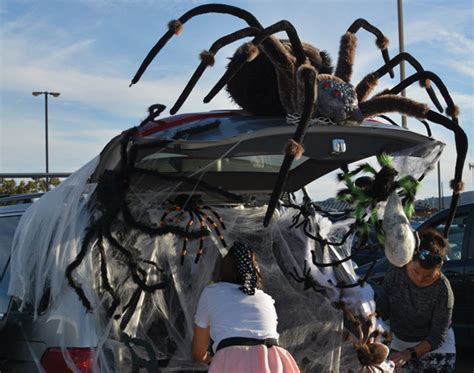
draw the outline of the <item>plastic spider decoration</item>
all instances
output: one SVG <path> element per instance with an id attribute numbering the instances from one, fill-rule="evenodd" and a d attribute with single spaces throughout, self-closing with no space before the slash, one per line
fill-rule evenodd
<path id="1" fill-rule="evenodd" d="M 225 247 L 227 247 L 224 237 L 220 231 L 219 226 L 224 230 L 226 229 L 223 219 L 219 215 L 212 207 L 203 204 L 203 201 L 200 195 L 191 195 L 181 194 L 176 197 L 171 206 L 165 210 L 160 220 L 160 224 L 162 227 L 169 226 L 169 222 L 174 222 L 179 219 L 186 213 L 189 217 L 185 226 L 185 232 L 189 232 L 196 219 L 199 222 L 200 230 L 203 234 L 199 237 L 199 246 L 195 261 L 197 264 L 204 251 L 204 238 L 206 234 L 205 232 L 209 233 L 209 229 L 212 228 L 215 232 L 221 243 Z M 187 253 L 187 245 L 189 238 L 185 236 L 183 239 L 183 245 L 181 253 L 181 265 L 183 264 Z M 207 210 L 215 217 L 216 221 L 208 214 L 203 210 Z"/>
<path id="2" fill-rule="evenodd" d="M 302 141 L 312 117 L 324 116 L 336 123 L 342 123 L 348 120 L 360 122 L 365 118 L 391 112 L 398 112 L 412 117 L 437 123 L 454 132 L 458 154 L 454 178 L 452 182 L 453 196 L 447 230 L 454 216 L 460 192 L 463 188 L 462 171 L 467 151 L 467 136 L 458 124 L 458 110 L 444 84 L 436 74 L 424 70 L 417 60 L 407 53 L 402 53 L 390 60 L 387 48 L 388 40 L 379 30 L 363 19 L 357 19 L 348 29 L 341 39 L 337 64 L 334 75 L 330 58 L 327 53 L 301 41 L 293 25 L 284 20 L 265 28 L 251 13 L 234 6 L 219 4 L 207 4 L 192 9 L 167 25 L 169 29 L 149 52 L 132 80 L 131 85 L 137 83 L 142 75 L 154 58 L 172 37 L 182 32 L 184 24 L 193 17 L 210 13 L 228 14 L 244 20 L 248 26 L 220 38 L 207 50 L 201 53 L 201 62 L 170 112 L 174 114 L 178 111 L 207 67 L 214 65 L 214 56 L 222 47 L 245 37 L 253 37 L 252 41 L 240 46 L 233 56 L 224 74 L 203 100 L 208 103 L 225 85 L 233 100 L 245 110 L 256 115 L 284 115 L 297 114 L 300 119 L 295 133 L 286 146 L 284 159 L 268 205 L 264 226 L 268 226 L 278 201 L 284 189 L 292 162 L 303 153 Z M 351 83 L 351 79 L 356 47 L 356 33 L 362 27 L 376 36 L 376 45 L 381 49 L 385 64 L 381 68 L 369 74 L 354 88 Z M 446 116 L 431 110 L 428 105 L 397 95 L 406 88 L 417 81 L 425 88 L 438 111 L 444 111 L 429 83 L 433 81 L 441 93 L 447 105 Z M 388 73 L 393 77 L 392 69 L 403 61 L 408 62 L 418 71 L 391 89 L 379 93 L 369 98 L 380 78 Z M 280 40 L 272 35 L 278 32 L 285 32 L 289 40 Z"/>
<path id="3" fill-rule="evenodd" d="M 384 236 L 378 216 L 378 203 L 387 200 L 392 192 L 400 189 L 403 196 L 403 203 L 406 215 L 409 219 L 414 211 L 414 202 L 417 190 L 420 182 L 409 175 L 397 179 L 398 173 L 392 166 L 392 160 L 387 154 L 381 154 L 377 159 L 381 167 L 378 172 L 366 162 L 350 172 L 345 172 L 338 175 L 338 178 L 345 183 L 346 188 L 338 192 L 337 199 L 350 203 L 354 207 L 355 225 L 360 233 L 358 247 L 360 248 L 367 244 L 371 225 L 374 228 L 378 240 L 382 245 L 384 242 Z M 373 175 L 373 177 L 365 176 L 359 177 L 354 182 L 353 178 L 361 172 L 363 172 Z M 371 215 L 367 221 L 367 214 Z"/>
<path id="4" fill-rule="evenodd" d="M 307 261 L 305 259 L 304 266 L 302 272 L 302 276 L 299 275 L 296 267 L 293 267 L 293 272 L 290 271 L 289 274 L 295 281 L 299 283 L 303 283 L 304 287 L 303 290 L 305 291 L 311 288 L 316 292 L 324 292 L 325 288 L 318 284 L 311 274 L 311 269 L 308 265 Z"/>
<path id="5" fill-rule="evenodd" d="M 380 333 L 376 329 L 375 314 L 371 314 L 365 322 L 362 322 L 343 306 L 342 307 L 345 315 L 355 329 L 357 339 L 353 338 L 352 334 L 348 334 L 348 338 L 352 340 L 359 361 L 361 365 L 359 372 L 365 372 L 363 371 L 374 372 L 379 371 L 383 373 L 383 369 L 378 366 L 387 360 L 389 352 L 388 346 L 383 343 L 374 341 Z"/>

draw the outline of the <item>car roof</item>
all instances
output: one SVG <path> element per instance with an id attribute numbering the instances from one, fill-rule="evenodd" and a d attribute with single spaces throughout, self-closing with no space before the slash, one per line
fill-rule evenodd
<path id="1" fill-rule="evenodd" d="M 4 197 L 0 197 L 0 214 L 2 215 L 19 214 L 24 212 L 34 202 L 41 197 L 45 193 L 32 193 L 28 194 L 19 194 L 9 195 Z"/>
<path id="2" fill-rule="evenodd" d="M 179 171 L 184 167 L 189 172 L 193 166 L 203 166 L 195 160 L 215 160 L 223 157 L 227 159 L 238 158 L 245 167 L 239 170 L 239 165 L 235 165 L 227 170 L 210 167 L 205 172 L 206 182 L 227 190 L 240 191 L 258 191 L 267 192 L 273 189 L 283 157 L 283 148 L 296 131 L 296 126 L 290 125 L 284 117 L 253 116 L 238 110 L 183 114 L 149 122 L 138 128 L 138 134 L 133 139 L 133 144 L 138 145 L 137 162 L 145 166 L 152 164 L 168 162 L 160 172 L 166 175 L 184 176 L 187 171 Z M 318 178 L 345 165 L 385 152 L 389 153 L 411 148 L 421 145 L 434 145 L 440 142 L 431 138 L 391 124 L 387 124 L 372 120 L 365 120 L 362 124 L 346 125 L 331 125 L 323 121 L 310 126 L 306 133 L 303 144 L 305 150 L 303 159 L 294 163 L 289 175 L 286 190 L 292 192 L 297 190 Z M 101 155 L 101 161 L 90 181 L 97 181 L 104 170 L 116 167 L 120 158 L 120 135 L 110 142 Z M 164 139 L 169 141 L 162 149 L 152 145 Z M 335 151 L 335 142 L 342 143 L 344 150 L 340 152 Z M 266 165 L 254 166 L 260 161 L 270 163 L 273 167 L 265 169 Z M 145 181 L 141 180 L 141 187 L 148 188 Z M 179 187 L 186 188 L 186 184 Z"/>

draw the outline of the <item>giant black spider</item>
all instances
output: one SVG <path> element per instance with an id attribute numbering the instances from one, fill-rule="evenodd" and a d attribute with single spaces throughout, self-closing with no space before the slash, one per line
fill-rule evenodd
<path id="1" fill-rule="evenodd" d="M 140 292 L 153 292 L 166 286 L 166 281 L 159 282 L 150 284 L 147 280 L 147 272 L 143 265 L 151 265 L 156 268 L 158 272 L 163 272 L 155 263 L 144 259 L 137 253 L 122 245 L 117 234 L 112 233 L 112 227 L 121 215 L 126 226 L 151 236 L 172 233 L 184 238 L 201 238 L 209 233 L 208 229 L 202 229 L 191 232 L 189 223 L 185 228 L 176 225 L 162 224 L 158 226 L 145 223 L 136 219 L 133 215 L 127 202 L 126 198 L 133 175 L 145 175 L 167 181 L 188 183 L 194 186 L 198 184 L 209 192 L 219 194 L 234 201 L 241 201 L 241 197 L 194 178 L 183 176 L 168 176 L 156 171 L 146 169 L 135 166 L 137 153 L 141 150 L 151 147 L 159 150 L 169 144 L 169 140 L 160 140 L 142 144 L 135 143 L 135 137 L 139 137 L 136 127 L 122 133 L 120 141 L 120 162 L 115 170 L 106 170 L 100 175 L 94 197 L 90 200 L 96 202 L 88 207 L 93 213 L 77 256 L 68 266 L 66 270 L 66 275 L 69 285 L 75 290 L 84 306 L 88 311 L 92 311 L 92 306 L 81 285 L 74 279 L 74 271 L 80 266 L 89 250 L 94 248 L 93 242 L 96 238 L 100 261 L 100 272 L 103 289 L 112 297 L 112 303 L 108 311 L 109 316 L 122 317 L 114 314 L 121 301 L 116 291 L 109 280 L 107 257 L 103 243 L 104 239 L 110 244 L 111 250 L 115 250 L 119 253 L 123 263 L 128 267 L 130 278 L 138 287 L 127 304 L 123 309 L 121 328 L 124 329 L 136 307 L 136 299 Z M 193 199 L 195 204 L 192 211 L 200 219 L 207 221 L 204 225 L 208 224 L 213 226 L 213 220 L 199 209 L 199 200 Z M 156 105 L 150 109 L 149 117 L 155 117 L 163 109 Z M 223 227 L 223 223 L 215 211 L 211 210 Z M 161 222 L 165 221 L 165 215 Z M 218 231 L 217 224 L 215 228 Z"/>
<path id="2" fill-rule="evenodd" d="M 199 221 L 201 233 L 208 230 L 209 226 L 213 228 L 220 241 L 224 247 L 228 247 L 225 240 L 219 229 L 219 225 L 225 230 L 226 228 L 224 222 L 217 212 L 211 207 L 203 204 L 203 201 L 200 195 L 192 195 L 180 194 L 172 202 L 172 206 L 165 210 L 160 220 L 160 225 L 164 226 L 168 225 L 166 219 L 174 221 L 185 213 L 189 214 L 189 219 L 186 224 L 185 230 L 187 233 L 194 223 L 194 217 Z M 202 255 L 204 250 L 204 234 L 200 236 L 199 248 L 194 262 L 197 263 Z M 183 237 L 183 245 L 181 253 L 181 263 L 182 265 L 187 254 L 187 247 L 188 237 Z M 216 218 L 219 224 L 217 224 L 204 210 L 210 211 Z"/>
<path id="3" fill-rule="evenodd" d="M 226 72 L 203 101 L 208 102 L 226 85 L 231 97 L 244 109 L 255 114 L 298 114 L 300 118 L 295 134 L 286 147 L 284 159 L 268 205 L 264 226 L 268 225 L 284 188 L 293 160 L 303 154 L 302 142 L 311 118 L 323 115 L 338 123 L 348 120 L 361 121 L 365 118 L 389 112 L 398 112 L 420 119 L 425 119 L 441 125 L 454 132 L 458 154 L 454 178 L 451 183 L 453 195 L 445 236 L 453 219 L 462 185 L 462 170 L 467 151 L 467 136 L 458 124 L 458 110 L 440 78 L 432 72 L 424 71 L 420 64 L 407 53 L 402 53 L 390 61 L 387 50 L 388 40 L 380 31 L 363 19 L 356 20 L 348 29 L 341 39 L 337 67 L 333 76 L 329 57 L 326 53 L 301 42 L 293 25 L 287 21 L 281 21 L 264 28 L 252 14 L 237 7 L 220 4 L 209 4 L 193 8 L 178 19 L 170 22 L 168 31 L 155 45 L 145 58 L 130 84 L 136 84 L 147 67 L 172 36 L 181 32 L 184 23 L 195 16 L 210 13 L 226 13 L 242 19 L 250 26 L 218 39 L 207 52 L 200 53 L 202 61 L 170 112 L 175 113 L 187 97 L 206 67 L 214 64 L 214 56 L 221 47 L 244 37 L 254 36 L 252 42 L 242 45 L 233 56 Z M 350 83 L 356 45 L 356 32 L 362 27 L 375 35 L 386 64 L 376 71 L 367 75 L 355 88 Z M 447 103 L 446 113 L 450 118 L 430 110 L 429 106 L 398 95 L 407 86 L 417 81 L 425 88 L 436 107 L 442 112 L 441 106 L 429 84 L 429 79 L 435 83 Z M 382 92 L 368 99 L 379 79 L 389 72 L 393 76 L 392 68 L 405 60 L 411 63 L 417 72 L 393 88 Z M 287 32 L 289 41 L 282 41 L 271 35 L 282 31 Z"/>

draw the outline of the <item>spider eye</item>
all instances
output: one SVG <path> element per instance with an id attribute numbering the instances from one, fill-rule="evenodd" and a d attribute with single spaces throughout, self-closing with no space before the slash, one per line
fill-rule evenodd
<path id="1" fill-rule="evenodd" d="M 336 89 L 334 91 L 333 89 L 332 95 L 333 97 L 338 98 L 342 97 L 342 92 L 340 90 Z"/>
<path id="2" fill-rule="evenodd" d="M 330 88 L 331 88 L 331 83 L 327 81 L 325 82 L 323 82 L 322 87 L 322 88 L 326 90 Z"/>

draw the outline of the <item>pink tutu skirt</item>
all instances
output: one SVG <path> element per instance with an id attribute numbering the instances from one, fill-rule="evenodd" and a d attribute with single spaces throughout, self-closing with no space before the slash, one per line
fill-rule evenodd
<path id="1" fill-rule="evenodd" d="M 289 352 L 282 348 L 275 346 L 268 348 L 264 345 L 258 345 L 254 346 L 233 346 L 220 349 L 213 358 L 208 373 L 292 373 L 300 371 L 295 361 Z"/>

